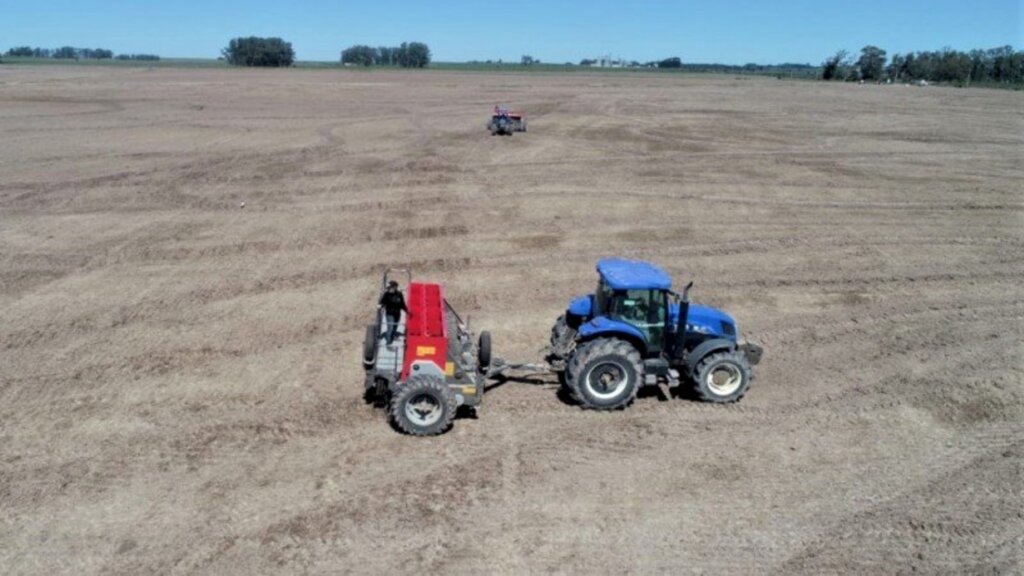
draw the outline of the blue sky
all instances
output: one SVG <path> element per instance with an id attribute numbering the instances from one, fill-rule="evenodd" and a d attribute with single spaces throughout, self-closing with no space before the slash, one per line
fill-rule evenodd
<path id="1" fill-rule="evenodd" d="M 891 53 L 951 47 L 958 49 L 987 48 L 1009 44 L 1022 48 L 1022 0 L 929 1 L 875 0 L 841 2 L 824 0 L 730 1 L 536 1 L 494 2 L 389 0 L 385 1 L 257 0 L 233 1 L 166 0 L 160 3 L 139 1 L 0 0 L 0 50 L 16 45 L 102 47 L 121 52 L 155 53 L 165 57 L 215 57 L 230 37 L 246 35 L 281 36 L 292 43 L 300 60 L 336 60 L 341 49 L 353 44 L 392 45 L 409 39 L 428 43 L 436 60 L 453 61 L 497 59 L 516 60 L 526 53 L 547 62 L 566 62 L 607 54 L 643 61 L 678 55 L 686 62 L 760 63 L 801 62 L 818 63 L 839 48 L 857 51 L 865 44 L 877 44 Z"/>

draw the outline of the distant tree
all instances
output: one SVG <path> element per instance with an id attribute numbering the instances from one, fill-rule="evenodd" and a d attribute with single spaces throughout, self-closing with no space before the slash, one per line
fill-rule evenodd
<path id="1" fill-rule="evenodd" d="M 592 59 L 582 59 L 579 64 L 581 66 L 591 66 L 597 62 L 596 60 Z"/>
<path id="2" fill-rule="evenodd" d="M 900 54 L 893 54 L 888 65 L 885 70 L 886 77 L 893 81 L 900 81 L 904 72 L 906 57 Z"/>
<path id="3" fill-rule="evenodd" d="M 160 57 L 156 55 L 148 54 L 120 54 L 116 56 L 116 60 L 150 61 L 159 61 Z"/>
<path id="4" fill-rule="evenodd" d="M 342 51 L 341 56 L 341 62 L 344 64 L 349 64 L 366 66 L 370 66 L 378 63 L 380 59 L 379 50 L 369 46 L 363 45 L 354 45 Z"/>
<path id="5" fill-rule="evenodd" d="M 986 51 L 986 57 L 991 60 L 991 80 L 1004 83 L 1009 82 L 1021 83 L 1024 79 L 1024 52 L 1015 51 L 1010 45 Z"/>
<path id="6" fill-rule="evenodd" d="M 853 79 L 860 78 L 872 80 L 888 77 L 893 80 L 908 82 L 923 80 L 964 85 L 974 82 L 1016 83 L 1024 85 L 1024 52 L 1018 51 L 1009 46 L 987 50 L 958 51 L 947 47 L 940 51 L 926 51 L 894 54 L 888 66 L 884 66 L 885 52 L 877 47 L 866 46 L 855 66 L 851 65 L 842 51 L 822 64 L 822 79 Z M 879 74 L 880 66 L 883 72 Z"/>
<path id="7" fill-rule="evenodd" d="M 68 46 L 63 46 L 53 51 L 52 57 L 58 59 L 77 59 L 78 55 L 78 51 L 74 47 Z"/>
<path id="8" fill-rule="evenodd" d="M 941 53 L 939 58 L 937 74 L 937 80 L 941 82 L 951 82 L 960 85 L 969 83 L 972 67 L 971 57 L 966 53 L 955 51 L 947 47 Z"/>
<path id="9" fill-rule="evenodd" d="M 930 79 L 934 80 L 935 74 L 934 75 L 935 63 L 931 53 L 925 52 L 907 54 L 905 68 L 906 66 L 907 76 L 910 80 Z"/>
<path id="10" fill-rule="evenodd" d="M 530 66 L 534 64 L 535 62 L 532 56 L 527 55 L 523 55 L 521 58 L 521 65 L 526 66 Z"/>
<path id="11" fill-rule="evenodd" d="M 877 81 L 882 79 L 884 74 L 885 66 L 887 60 L 886 51 L 873 45 L 869 45 L 862 48 L 860 57 L 857 62 L 857 67 L 860 73 L 860 78 L 866 81 Z"/>
<path id="12" fill-rule="evenodd" d="M 849 63 L 848 54 L 846 50 L 840 50 L 827 59 L 822 65 L 822 79 L 827 81 L 830 80 L 842 80 L 846 78 L 847 70 Z"/>
<path id="13" fill-rule="evenodd" d="M 970 81 L 982 81 L 991 75 L 991 71 L 987 69 L 991 64 L 985 56 L 984 50 L 972 50 L 968 53 L 971 63 L 971 70 L 969 75 Z"/>
<path id="14" fill-rule="evenodd" d="M 680 57 L 671 57 L 662 60 L 658 62 L 658 68 L 667 69 L 678 69 L 682 67 L 682 63 Z"/>
<path id="15" fill-rule="evenodd" d="M 431 58 L 431 54 L 429 48 L 425 43 L 419 42 L 403 42 L 398 49 L 397 61 L 400 66 L 407 68 L 423 68 L 430 64 Z"/>
<path id="16" fill-rule="evenodd" d="M 222 52 L 224 58 L 230 64 L 238 66 L 263 67 L 288 67 L 294 64 L 295 54 L 290 43 L 276 37 L 267 38 L 255 37 L 233 38 Z"/>
<path id="17" fill-rule="evenodd" d="M 426 44 L 419 42 L 403 42 L 400 46 L 392 47 L 381 46 L 376 48 L 364 45 L 355 45 L 345 49 L 341 53 L 341 63 L 367 66 L 376 65 L 384 65 L 408 67 L 425 67 L 430 63 L 431 57 L 429 48 Z"/>
<path id="18" fill-rule="evenodd" d="M 9 49 L 6 53 L 7 56 L 16 57 L 31 57 L 34 55 L 34 51 L 32 47 L 28 46 L 22 46 L 20 47 L 13 47 Z"/>

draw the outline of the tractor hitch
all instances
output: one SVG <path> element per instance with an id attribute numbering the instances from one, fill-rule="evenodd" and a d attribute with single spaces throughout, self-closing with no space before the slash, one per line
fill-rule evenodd
<path id="1" fill-rule="evenodd" d="M 738 347 L 743 354 L 744 354 L 751 365 L 755 365 L 760 362 L 763 352 L 763 348 L 755 343 L 745 342 Z"/>

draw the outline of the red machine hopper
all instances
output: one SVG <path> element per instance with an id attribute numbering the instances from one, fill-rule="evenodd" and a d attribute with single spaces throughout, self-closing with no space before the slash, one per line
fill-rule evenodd
<path id="1" fill-rule="evenodd" d="M 440 284 L 414 282 L 409 284 L 407 305 L 409 312 L 406 325 L 406 336 L 404 360 L 401 375 L 402 380 L 408 379 L 412 364 L 417 361 L 430 361 L 435 363 L 439 369 L 447 374 L 452 372 L 447 362 L 447 328 L 445 318 L 444 293 Z"/>

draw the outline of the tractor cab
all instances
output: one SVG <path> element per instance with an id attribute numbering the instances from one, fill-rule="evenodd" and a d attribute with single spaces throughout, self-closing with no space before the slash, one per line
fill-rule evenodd
<path id="1" fill-rule="evenodd" d="M 646 357 L 679 352 L 685 340 L 701 340 L 711 337 L 737 341 L 736 321 L 726 313 L 711 307 L 690 303 L 688 298 L 689 284 L 680 295 L 672 290 L 672 280 L 665 272 L 652 264 L 618 259 L 602 259 L 597 266 L 599 281 L 594 294 L 576 298 L 567 309 L 569 321 L 575 321 L 579 335 L 585 338 L 616 331 L 629 336 Z"/>
<path id="2" fill-rule="evenodd" d="M 635 338 L 637 343 L 650 355 L 656 355 L 665 348 L 667 333 L 670 329 L 669 320 L 670 293 L 671 280 L 656 268 L 622 266 L 627 261 L 617 260 L 602 260 L 598 265 L 599 281 L 593 297 L 593 314 L 591 320 L 581 327 L 581 332 L 591 335 L 612 330 L 619 330 Z"/>

